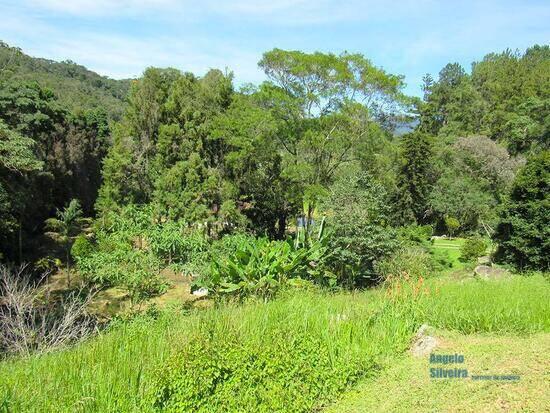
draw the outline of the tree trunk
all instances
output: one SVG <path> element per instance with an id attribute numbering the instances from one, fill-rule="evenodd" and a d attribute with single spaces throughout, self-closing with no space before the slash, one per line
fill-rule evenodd
<path id="1" fill-rule="evenodd" d="M 281 240 L 284 239 L 285 234 L 286 230 L 286 215 L 284 214 L 280 214 L 278 218 L 278 227 L 277 238 Z"/>

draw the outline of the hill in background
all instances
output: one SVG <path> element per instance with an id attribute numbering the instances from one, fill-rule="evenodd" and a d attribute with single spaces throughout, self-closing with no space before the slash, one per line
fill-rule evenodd
<path id="1" fill-rule="evenodd" d="M 23 53 L 20 48 L 12 47 L 0 41 L 0 80 L 37 81 L 41 86 L 52 90 L 62 105 L 74 113 L 80 110 L 101 107 L 105 109 L 111 119 L 119 119 L 124 111 L 126 98 L 130 85 L 131 79 L 117 80 L 102 76 L 86 68 L 71 61 L 58 62 L 46 59 L 32 57 Z"/>

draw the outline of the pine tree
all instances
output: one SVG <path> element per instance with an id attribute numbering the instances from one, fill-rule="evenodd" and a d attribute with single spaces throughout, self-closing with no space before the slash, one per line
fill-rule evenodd
<path id="1" fill-rule="evenodd" d="M 423 223 L 427 221 L 428 209 L 428 200 L 434 179 L 433 166 L 433 146 L 432 139 L 426 134 L 419 132 L 414 132 L 403 136 L 401 143 L 401 165 L 398 178 L 397 189 L 395 196 L 396 219 L 402 224 Z"/>

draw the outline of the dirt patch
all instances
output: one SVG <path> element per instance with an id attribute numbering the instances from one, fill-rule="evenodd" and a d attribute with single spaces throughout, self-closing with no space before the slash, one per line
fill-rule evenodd
<path id="1" fill-rule="evenodd" d="M 478 265 L 474 270 L 474 274 L 479 277 L 483 279 L 501 279 L 506 277 L 510 275 L 510 273 L 502 268 L 494 267 L 486 265 Z"/>

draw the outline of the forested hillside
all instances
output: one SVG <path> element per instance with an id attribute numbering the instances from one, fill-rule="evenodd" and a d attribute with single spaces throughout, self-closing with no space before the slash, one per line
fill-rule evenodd
<path id="1" fill-rule="evenodd" d="M 119 118 L 124 110 L 129 82 L 108 79 L 72 62 L 59 63 L 43 59 L 29 57 L 17 49 L 0 43 L 0 132 L 2 139 L 0 174 L 0 252 L 6 259 L 20 261 L 37 258 L 48 252 L 39 248 L 45 241 L 39 237 L 44 231 L 44 221 L 74 198 L 79 200 L 87 215 L 93 215 L 93 209 L 101 179 L 101 164 L 109 146 L 110 122 Z"/>
<path id="2" fill-rule="evenodd" d="M 472 65 L 471 74 L 455 63 L 443 68 L 436 79 L 426 75 L 423 100 L 403 95 L 403 78 L 383 71 L 361 55 L 345 53 L 341 55 L 275 50 L 265 53 L 259 64 L 269 81 L 236 91 L 231 74 L 212 70 L 202 77 L 172 69 L 149 68 L 128 90 L 129 82 L 107 79 L 71 62 L 58 63 L 26 56 L 17 49 L 1 45 L 0 116 L 3 137 L 2 190 L 2 254 L 11 260 L 24 260 L 26 252 L 36 259 L 34 240 L 44 229 L 44 221 L 76 198 L 88 217 L 99 213 L 99 223 L 129 207 L 142 209 L 152 224 L 169 223 L 192 230 L 200 222 L 209 238 L 240 231 L 282 240 L 301 215 L 306 226 L 326 215 L 328 227 L 337 233 L 355 222 L 354 236 L 371 240 L 343 253 L 343 258 L 352 253 L 359 278 L 375 274 L 373 263 L 392 251 L 391 243 L 375 238 L 378 229 L 386 235 L 406 225 L 430 225 L 436 233 L 494 235 L 503 240 L 502 247 L 516 249 L 501 256 L 516 256 L 521 246 L 507 241 L 521 230 L 509 231 L 510 193 L 517 172 L 531 156 L 546 157 L 549 139 L 549 46 L 535 46 L 522 53 L 508 51 L 490 55 Z M 392 129 L 407 117 L 417 118 L 416 130 L 403 136 L 392 136 Z M 363 197 L 376 210 L 360 221 Z M 528 244 L 545 246 L 544 233 L 531 235 Z M 357 206 L 357 211 L 338 211 L 341 202 Z M 355 198 L 344 201 L 349 191 Z"/>
<path id="3" fill-rule="evenodd" d="M 19 49 L 8 45 L 0 41 L 0 72 L 3 80 L 9 79 L 15 83 L 22 82 L 36 82 L 43 88 L 50 89 L 56 96 L 60 104 L 71 112 L 76 113 L 87 110 L 100 108 L 105 111 L 110 119 L 120 119 L 124 111 L 125 101 L 130 85 L 131 80 L 115 80 L 100 75 L 72 61 L 60 62 L 29 56 Z"/>

